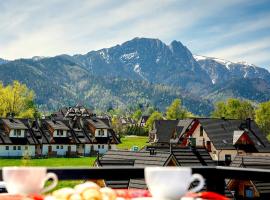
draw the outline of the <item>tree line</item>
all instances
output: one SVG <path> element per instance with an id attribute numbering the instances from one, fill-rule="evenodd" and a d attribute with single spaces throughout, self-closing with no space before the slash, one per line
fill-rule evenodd
<path id="1" fill-rule="evenodd" d="M 134 133 L 140 135 L 146 135 L 153 127 L 154 120 L 165 119 L 170 120 L 183 119 L 196 116 L 183 107 L 180 99 L 174 99 L 170 105 L 167 108 L 165 112 L 161 112 L 158 108 L 151 106 L 144 107 L 143 105 L 138 105 L 133 112 L 128 112 L 118 109 L 113 109 L 107 110 L 106 114 L 111 117 L 113 127 L 120 133 L 127 134 Z M 21 118 L 32 118 L 41 116 L 35 104 L 35 93 L 24 84 L 19 83 L 17 80 L 12 83 L 5 86 L 0 82 L 0 117 L 7 117 L 11 116 Z M 215 103 L 215 108 L 210 117 L 216 118 L 239 119 L 243 119 L 250 118 L 256 121 L 256 122 L 264 133 L 270 136 L 270 101 L 257 104 L 249 101 L 232 98 L 219 102 Z M 149 117 L 144 128 L 138 126 L 128 127 L 123 127 L 120 120 L 124 116 L 133 120 L 134 124 L 138 124 L 139 121 L 142 115 L 148 115 Z"/>

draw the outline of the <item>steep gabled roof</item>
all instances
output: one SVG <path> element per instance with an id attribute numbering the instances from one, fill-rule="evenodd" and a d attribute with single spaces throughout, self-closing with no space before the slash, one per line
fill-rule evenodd
<path id="1" fill-rule="evenodd" d="M 177 135 L 176 135 L 178 138 L 184 134 L 190 126 L 191 124 L 194 120 L 195 119 L 182 119 L 181 121 L 180 119 L 176 127 L 176 131 Z"/>
<path id="2" fill-rule="evenodd" d="M 125 166 L 138 166 L 136 167 L 145 166 L 164 166 L 172 157 L 173 156 L 169 153 L 165 152 L 158 152 L 154 155 L 150 155 L 149 151 L 144 151 L 136 152 L 121 150 L 111 150 L 107 152 L 98 160 L 97 159 L 97 164 L 101 166 L 120 166 L 118 165 Z M 135 188 L 145 188 L 146 186 L 145 181 L 142 179 L 129 179 L 131 180 L 116 181 L 110 180 L 106 180 L 107 185 L 114 188 L 128 188 L 126 187 Z"/>
<path id="3" fill-rule="evenodd" d="M 180 166 L 215 166 L 216 164 L 212 159 L 210 155 L 205 148 L 197 148 L 181 147 L 174 145 L 164 145 L 153 145 L 151 146 L 147 146 L 142 150 L 151 149 L 155 149 L 156 152 L 165 152 L 173 154 L 175 158 Z"/>
<path id="4" fill-rule="evenodd" d="M 254 168 L 263 169 L 270 169 L 270 156 L 262 155 L 237 155 L 233 161 L 232 162 L 230 166 L 233 167 Z M 253 183 L 260 194 L 269 194 L 270 196 L 270 182 L 268 182 L 258 181 L 254 180 Z"/>
<path id="5" fill-rule="evenodd" d="M 104 129 L 110 129 L 110 128 L 103 120 L 96 118 L 92 119 L 87 119 L 86 121 L 93 125 L 95 128 Z"/>
<path id="6" fill-rule="evenodd" d="M 156 133 L 157 137 L 157 142 L 160 143 L 169 143 L 173 133 L 176 128 L 176 124 L 177 125 L 179 120 L 155 120 L 154 123 L 154 130 L 152 130 Z"/>
<path id="7" fill-rule="evenodd" d="M 233 141 L 234 131 L 243 130 L 248 133 L 249 138 L 251 139 L 254 144 L 254 145 L 258 152 L 270 152 L 270 144 L 267 140 L 263 133 L 260 130 L 254 121 L 250 121 L 250 128 L 247 124 L 246 120 L 224 119 L 217 119 L 205 118 L 201 119 L 199 118 L 198 120 L 207 134 L 216 149 L 230 149 L 234 150 L 237 148 L 233 145 Z"/>
<path id="8" fill-rule="evenodd" d="M 66 130 L 66 131 L 70 129 L 65 125 L 65 123 L 59 120 L 46 120 L 46 123 L 50 125 L 53 129 L 58 130 Z"/>
<path id="9" fill-rule="evenodd" d="M 14 129 L 24 129 L 24 130 L 28 129 L 23 122 L 19 119 L 12 118 L 8 119 L 5 118 L 1 120 L 5 123 L 3 124 L 6 124 L 9 128 Z"/>
<path id="10" fill-rule="evenodd" d="M 146 123 L 146 122 L 149 118 L 151 116 L 147 115 L 142 115 L 139 121 L 139 123 L 143 123 L 142 122 Z"/>

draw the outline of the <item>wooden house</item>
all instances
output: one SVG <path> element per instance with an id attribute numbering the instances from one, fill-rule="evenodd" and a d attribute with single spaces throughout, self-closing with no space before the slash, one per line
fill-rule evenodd
<path id="1" fill-rule="evenodd" d="M 235 198 L 240 200 L 244 199 L 261 200 L 268 200 L 270 196 L 270 181 L 266 182 L 265 181 L 247 180 L 246 181 L 240 180 L 229 180 L 227 183 L 228 188 L 235 194 Z M 270 156 L 262 155 L 237 155 L 230 165 L 232 167 L 248 168 L 265 169 L 270 169 Z"/>
<path id="2" fill-rule="evenodd" d="M 138 122 L 138 125 L 141 127 L 145 127 L 147 121 L 150 116 L 148 115 L 142 115 Z"/>
<path id="3" fill-rule="evenodd" d="M 0 157 L 15 157 L 28 156 L 32 157 L 36 155 L 36 145 L 38 145 L 39 144 L 37 140 L 31 133 L 31 132 L 27 126 L 22 120 L 11 118 L 5 118 L 0 120 Z"/>
<path id="4" fill-rule="evenodd" d="M 97 118 L 93 117 L 95 118 L 86 119 L 85 121 L 87 125 L 86 126 L 88 129 L 89 133 L 93 138 L 94 136 L 93 147 L 94 151 L 96 151 L 102 154 L 111 149 L 116 149 L 116 145 L 120 142 L 112 128 L 111 128 L 108 120 L 106 119 L 101 119 Z"/>
<path id="5" fill-rule="evenodd" d="M 54 120 L 44 119 L 46 120 L 42 120 L 42 127 L 41 129 L 43 133 L 49 142 L 48 144 L 44 143 L 42 145 L 42 155 L 55 156 L 69 156 L 76 155 L 76 145 L 77 141 L 75 136 L 72 133 L 69 128 L 63 121 L 58 120 Z"/>
<path id="6" fill-rule="evenodd" d="M 247 154 L 270 154 L 270 144 L 265 136 L 254 121 L 249 119 L 245 120 L 225 119 L 199 118 L 193 120 L 188 130 L 180 135 L 179 144 L 183 146 L 188 146 L 203 147 L 207 149 L 211 156 L 213 160 L 223 163 L 227 165 L 234 159 L 236 155 Z"/>

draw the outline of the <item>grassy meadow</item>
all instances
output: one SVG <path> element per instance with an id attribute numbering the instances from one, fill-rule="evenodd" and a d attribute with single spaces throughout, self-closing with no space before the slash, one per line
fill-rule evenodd
<path id="1" fill-rule="evenodd" d="M 148 137 L 144 136 L 127 136 L 123 138 L 121 138 L 121 142 L 123 142 L 117 146 L 118 149 L 122 149 L 129 150 L 133 147 L 131 146 L 138 146 L 140 148 L 145 147 L 143 146 L 147 145 L 148 139 Z"/>
<path id="2" fill-rule="evenodd" d="M 0 158 L 0 167 L 9 166 L 35 166 L 56 167 L 92 167 L 96 159 L 96 157 L 80 157 L 78 158 L 55 158 L 33 159 L 24 159 Z M 118 149 L 122 149 L 129 150 L 134 146 L 139 146 L 137 147 L 141 148 L 146 145 L 147 145 L 148 137 L 138 136 L 128 136 L 121 139 L 122 143 L 117 146 Z M 69 180 L 67 181 L 60 181 L 55 189 L 57 189 L 65 187 L 73 187 L 78 184 L 84 182 L 79 180 L 71 181 L 73 180 Z"/>

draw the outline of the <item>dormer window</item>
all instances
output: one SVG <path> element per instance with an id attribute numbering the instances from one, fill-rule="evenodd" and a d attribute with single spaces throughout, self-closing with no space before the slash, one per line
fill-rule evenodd
<path id="1" fill-rule="evenodd" d="M 21 130 L 19 129 L 15 129 L 14 132 L 15 137 L 16 135 L 19 136 L 21 135 Z"/>
<path id="2" fill-rule="evenodd" d="M 63 136 L 64 134 L 63 130 L 57 130 L 56 133 L 57 136 Z"/>

